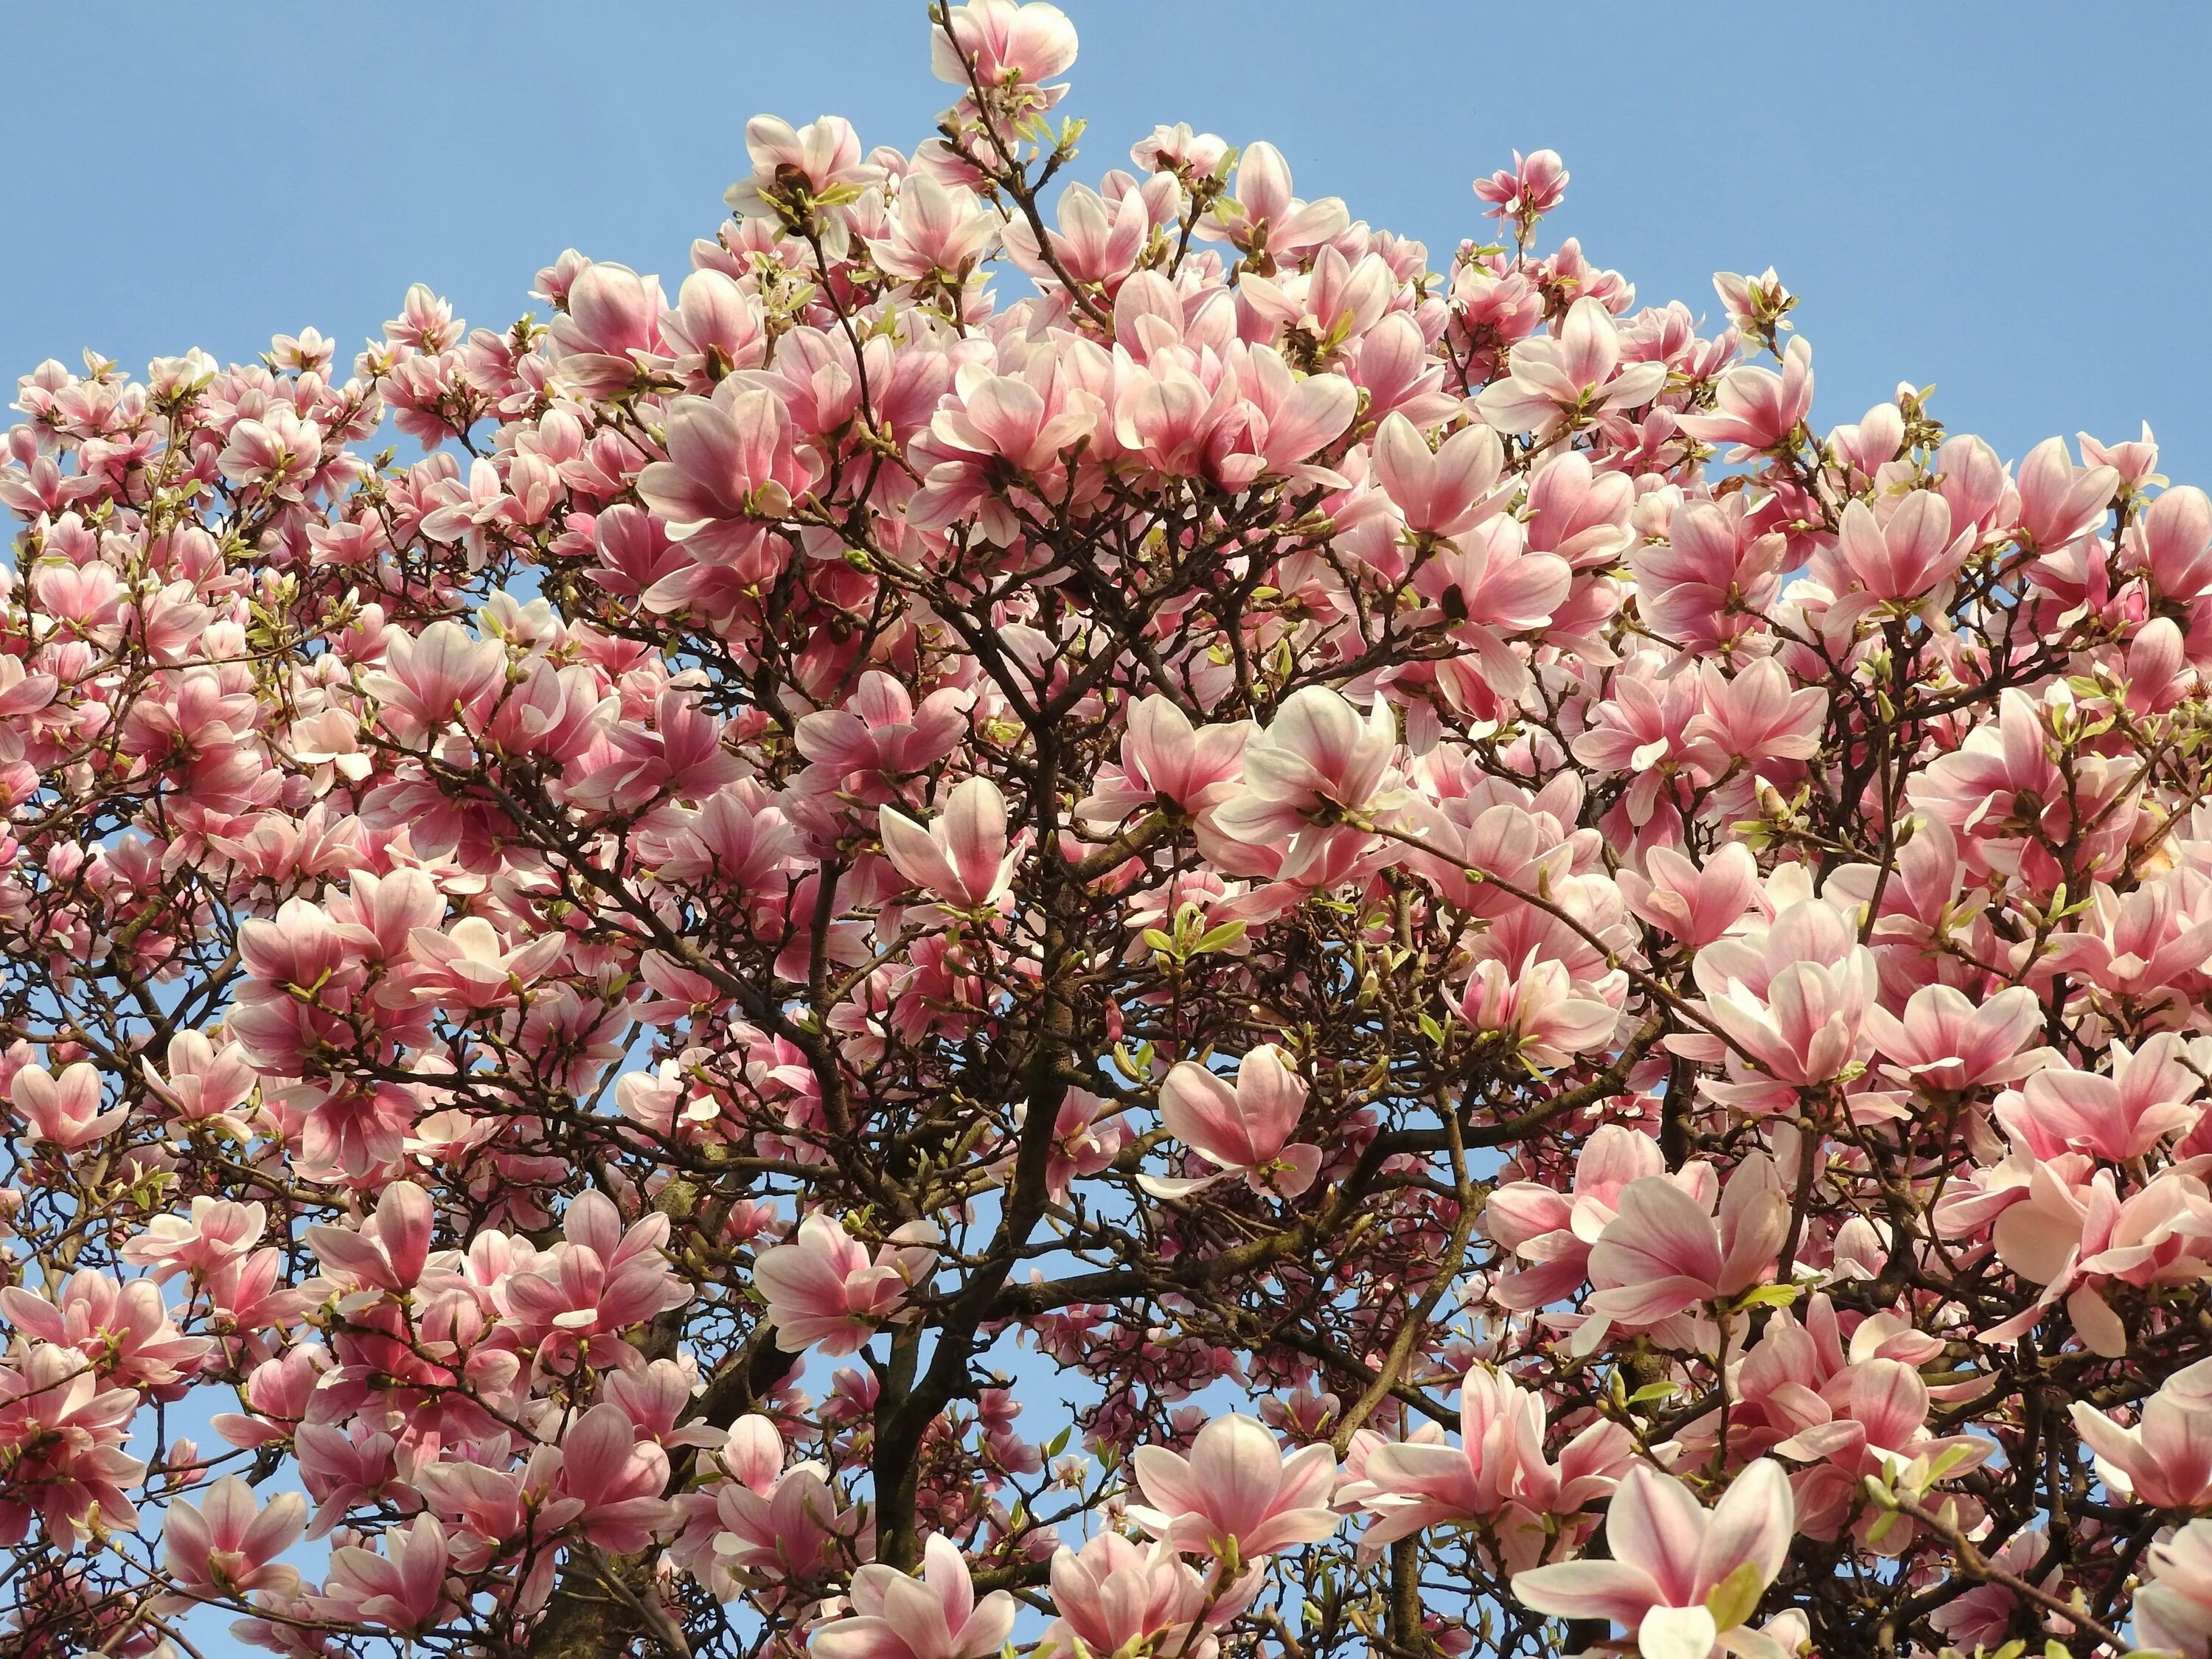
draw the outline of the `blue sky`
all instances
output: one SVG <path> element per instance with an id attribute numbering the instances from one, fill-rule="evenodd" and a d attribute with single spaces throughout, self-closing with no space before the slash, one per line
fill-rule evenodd
<path id="1" fill-rule="evenodd" d="M 2190 318 L 2212 239 L 2212 104 L 2201 89 L 2212 10 L 2198 5 L 1892 3 L 1519 7 L 1262 0 L 1070 0 L 1084 42 L 1070 108 L 1091 120 L 1082 173 L 1095 178 L 1156 121 L 1185 119 L 1240 143 L 1267 137 L 1285 150 L 1303 194 L 1340 193 L 1360 218 L 1427 240 L 1437 261 L 1479 223 L 1468 183 L 1521 149 L 1560 149 L 1575 178 L 1555 228 L 1636 281 L 1647 301 L 1680 296 L 1711 316 L 1711 271 L 1779 267 L 1816 347 L 1823 421 L 1850 420 L 1902 379 L 1938 383 L 1937 414 L 2014 456 L 2052 432 L 2126 438 L 2149 418 L 2176 479 L 2212 475 L 2208 331 Z M 690 240 L 716 224 L 750 113 L 847 113 L 868 143 L 918 143 L 946 93 L 928 77 L 921 0 L 690 3 L 234 4 L 24 7 L 9 18 L 10 89 L 0 110 L 0 219 L 12 257 L 0 262 L 0 373 L 95 345 L 131 367 L 196 343 L 228 359 L 313 322 L 350 350 L 422 279 L 478 324 L 504 325 L 526 307 L 532 273 L 566 246 L 680 278 Z"/>

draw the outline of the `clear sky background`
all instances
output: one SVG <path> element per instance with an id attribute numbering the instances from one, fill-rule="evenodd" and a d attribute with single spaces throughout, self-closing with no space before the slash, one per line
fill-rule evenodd
<path id="1" fill-rule="evenodd" d="M 1158 120 L 1279 145 L 1304 195 L 1341 194 L 1356 216 L 1426 240 L 1437 264 L 1480 224 L 1468 182 L 1521 149 L 1559 149 L 1574 183 L 1547 235 L 1578 234 L 1593 259 L 1626 271 L 1647 302 L 1680 297 L 1711 318 L 1711 272 L 1778 266 L 1815 347 L 1822 422 L 1852 419 L 1902 379 L 1940 385 L 1936 412 L 2014 457 L 2052 432 L 2124 438 L 2151 420 L 2176 479 L 2212 476 L 2211 345 L 2197 310 L 2212 235 L 2212 9 L 2197 3 L 1988 3 L 1420 4 L 1355 0 L 1068 0 L 1083 43 L 1068 109 L 1091 120 L 1079 176 L 1096 178 Z M 721 0 L 721 3 L 129 3 L 13 9 L 0 127 L 0 376 L 94 345 L 131 367 L 197 343 L 228 360 L 312 322 L 352 352 L 421 279 L 478 324 L 502 325 L 526 308 L 533 271 L 568 246 L 681 280 L 691 238 L 712 232 L 752 112 L 848 115 L 866 143 L 914 147 L 950 94 L 929 77 L 921 0 Z"/>

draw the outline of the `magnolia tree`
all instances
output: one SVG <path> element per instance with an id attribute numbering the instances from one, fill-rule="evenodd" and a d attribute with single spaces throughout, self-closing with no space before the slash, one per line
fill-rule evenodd
<path id="1" fill-rule="evenodd" d="M 2160 477 L 2153 442 L 2045 441 L 2012 468 L 1911 391 L 1824 431 L 1779 282 L 1723 275 L 1714 330 L 1538 233 L 1568 176 L 1547 150 L 1475 184 L 1496 233 L 1443 258 L 1296 191 L 1276 149 L 1161 127 L 1094 185 L 1066 182 L 1081 125 L 1058 112 L 1076 35 L 1052 6 L 975 0 L 930 16 L 932 64 L 955 100 L 918 151 L 867 150 L 843 120 L 754 120 L 732 209 L 678 286 L 568 252 L 538 279 L 551 321 L 471 332 L 422 288 L 346 370 L 314 330 L 227 369 L 201 354 L 24 377 L 0 486 L 20 526 L 0 596 L 0 1091 L 8 1103 L 0 1492 L 9 1654 L 799 1655 L 849 1659 L 1804 1655 L 2208 1653 L 2212 1620 L 2212 848 L 2203 672 L 2212 666 L 2212 501 Z"/>

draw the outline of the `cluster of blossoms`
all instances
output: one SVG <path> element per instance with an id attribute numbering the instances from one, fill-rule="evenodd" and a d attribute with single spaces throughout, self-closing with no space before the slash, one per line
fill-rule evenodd
<path id="1" fill-rule="evenodd" d="M 9 1655 L 201 1653 L 210 1628 L 274 1653 L 1119 1659 L 1507 1655 L 2212 1654 L 2212 500 L 2160 477 L 2154 442 L 2047 441 L 2011 466 L 1911 390 L 1825 430 L 1779 281 L 1723 275 L 1713 325 L 1539 235 L 1568 178 L 1547 150 L 1476 184 L 1502 239 L 1431 253 L 1296 189 L 1276 149 L 1162 127 L 1094 185 L 1071 182 L 1073 27 L 1046 3 L 933 8 L 933 62 L 957 99 L 919 150 L 866 149 L 845 121 L 755 119 L 727 219 L 677 285 L 568 252 L 538 276 L 551 321 L 471 331 L 422 288 L 348 368 L 313 329 L 226 369 L 201 354 L 25 376 L 0 464 L 15 556 L 0 577 L 1 1529 Z M 389 422 L 421 454 L 368 453 Z"/>

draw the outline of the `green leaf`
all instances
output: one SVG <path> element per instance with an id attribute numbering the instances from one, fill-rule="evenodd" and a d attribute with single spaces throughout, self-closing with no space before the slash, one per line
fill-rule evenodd
<path id="1" fill-rule="evenodd" d="M 1192 951 L 1193 955 L 1227 950 L 1240 942 L 1245 937 L 1248 924 L 1241 920 L 1224 924 L 1210 930 L 1199 939 Z"/>
<path id="2" fill-rule="evenodd" d="M 1754 1612 L 1766 1582 L 1757 1562 L 1744 1561 L 1709 1593 L 1705 1603 L 1720 1631 L 1727 1632 L 1744 1624 Z"/>
<path id="3" fill-rule="evenodd" d="M 1760 1306 L 1789 1307 L 1796 1300 L 1801 1288 L 1794 1284 L 1778 1284 L 1757 1287 L 1740 1297 L 1735 1305 L 1739 1310 L 1746 1310 Z"/>

